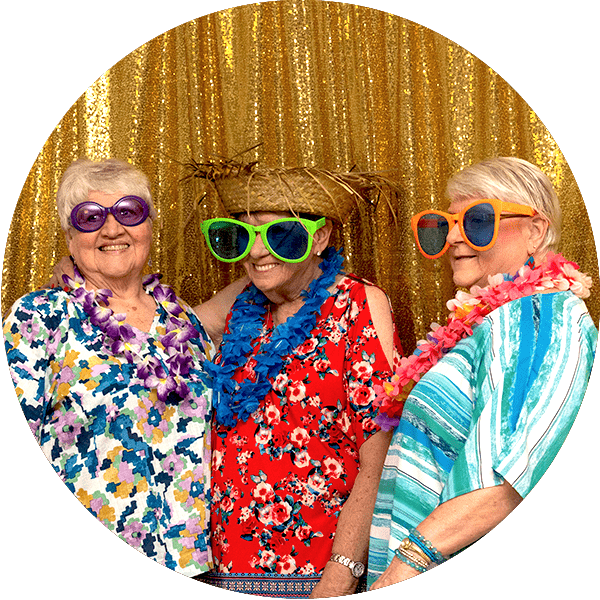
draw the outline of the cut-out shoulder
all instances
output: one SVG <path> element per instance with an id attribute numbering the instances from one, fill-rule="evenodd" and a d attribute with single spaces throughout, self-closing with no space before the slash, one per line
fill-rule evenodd
<path id="1" fill-rule="evenodd" d="M 394 339 L 394 326 L 389 299 L 383 290 L 373 285 L 366 284 L 365 289 L 367 300 L 371 314 L 373 325 L 380 341 L 382 348 L 390 366 L 393 367 Z"/>

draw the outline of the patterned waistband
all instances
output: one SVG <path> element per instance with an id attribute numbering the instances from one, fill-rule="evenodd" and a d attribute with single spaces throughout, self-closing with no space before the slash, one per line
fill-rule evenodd
<path id="1" fill-rule="evenodd" d="M 197 580 L 223 589 L 247 594 L 281 598 L 307 598 L 320 579 L 321 575 L 293 575 L 266 574 L 258 573 L 254 574 L 236 573 L 208 573 L 196 577 Z"/>

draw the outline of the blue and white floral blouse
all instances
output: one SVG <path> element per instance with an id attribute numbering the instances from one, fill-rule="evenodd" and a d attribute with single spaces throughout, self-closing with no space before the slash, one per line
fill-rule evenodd
<path id="1" fill-rule="evenodd" d="M 30 293 L 16 302 L 4 323 L 5 343 L 10 371 L 24 414 L 45 455 L 67 486 L 93 515 L 126 542 L 157 562 L 185 575 L 193 576 L 212 568 L 208 507 L 210 491 L 210 394 L 204 382 L 202 364 L 212 347 L 200 323 L 189 306 L 177 301 L 184 311 L 178 317 L 191 323 L 201 335 L 187 341 L 191 365 L 186 380 L 190 393 L 185 400 L 173 392 L 160 401 L 155 388 L 146 388 L 135 363 L 131 365 L 123 354 L 115 354 L 106 348 L 104 333 L 92 323 L 77 299 L 75 290 L 52 289 Z M 168 306 L 150 285 L 145 290 L 157 300 L 157 309 L 149 334 L 140 332 L 137 356 L 145 361 L 159 359 L 166 369 L 169 350 L 159 341 L 165 334 L 169 320 Z"/>

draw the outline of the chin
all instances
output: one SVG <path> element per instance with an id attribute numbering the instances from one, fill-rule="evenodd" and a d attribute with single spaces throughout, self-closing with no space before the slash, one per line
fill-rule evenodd
<path id="1" fill-rule="evenodd" d="M 476 284 L 478 280 L 475 276 L 468 276 L 467 274 L 458 272 L 453 274 L 453 281 L 456 286 L 464 288 L 469 288 Z"/>

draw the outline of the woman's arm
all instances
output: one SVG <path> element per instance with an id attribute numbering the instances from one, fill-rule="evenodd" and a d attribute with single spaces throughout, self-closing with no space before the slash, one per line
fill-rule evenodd
<path id="1" fill-rule="evenodd" d="M 244 276 L 230 284 L 218 292 L 208 300 L 198 306 L 194 307 L 194 311 L 201 322 L 205 330 L 213 341 L 217 349 L 220 345 L 225 328 L 227 316 L 235 300 L 249 281 L 248 277 Z"/>
<path id="2" fill-rule="evenodd" d="M 47 416 L 48 406 L 56 396 L 56 385 L 59 378 L 64 345 L 69 330 L 67 320 L 60 317 L 61 313 L 67 317 L 65 307 L 54 295 L 51 300 L 46 292 L 33 292 L 19 299 L 13 306 L 3 323 L 4 342 L 9 369 L 18 400 L 29 425 L 38 442 Z"/>
<path id="3" fill-rule="evenodd" d="M 381 473 L 391 438 L 392 432 L 379 431 L 366 440 L 359 450 L 360 469 L 351 492 L 340 513 L 333 545 L 332 552 L 366 564 L 371 522 Z M 382 290 L 373 286 L 365 286 L 367 301 L 374 328 L 389 366 L 393 365 L 394 343 L 394 325 L 388 298 Z M 320 581 L 313 590 L 310 598 L 318 598 L 352 594 L 356 588 L 358 581 L 346 566 L 330 561 L 325 567 Z"/>
<path id="4" fill-rule="evenodd" d="M 490 531 L 516 508 L 523 498 L 505 481 L 502 485 L 480 489 L 454 498 L 438 506 L 417 528 L 420 534 L 432 543 L 443 556 L 448 556 L 473 543 Z M 417 575 L 419 572 L 395 557 L 387 569 L 373 584 L 370 589 L 374 590 L 399 582 Z"/>
<path id="5" fill-rule="evenodd" d="M 367 559 L 370 527 L 380 477 L 392 432 L 379 431 L 364 442 L 359 452 L 360 460 L 360 469 L 351 492 L 341 511 L 337 526 L 332 552 L 366 564 Z M 347 566 L 329 561 L 325 567 L 320 581 L 313 590 L 310 598 L 322 598 L 353 594 L 358 583 Z"/>

